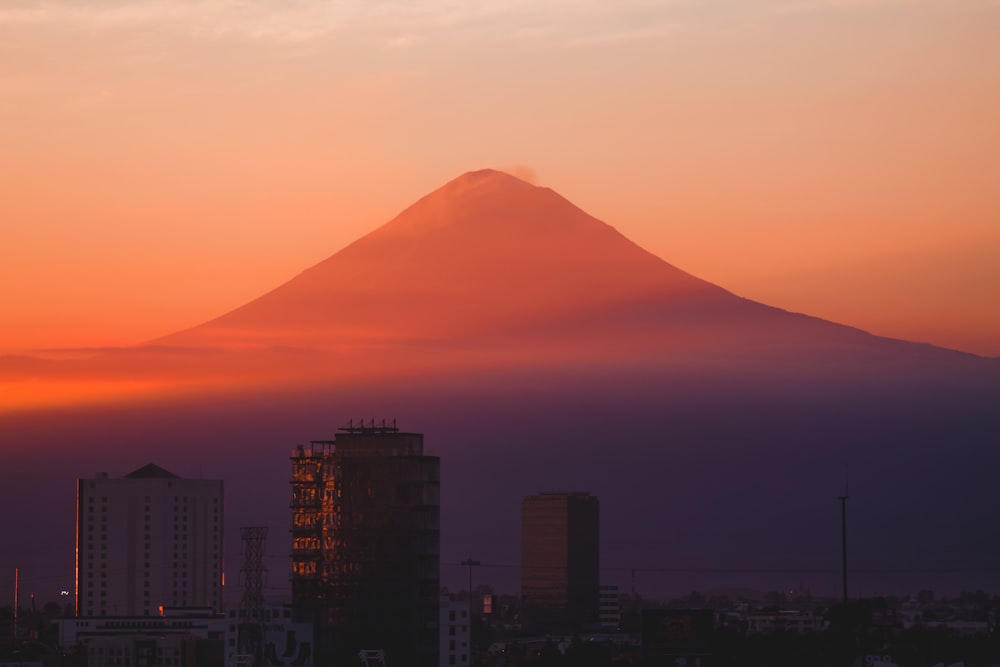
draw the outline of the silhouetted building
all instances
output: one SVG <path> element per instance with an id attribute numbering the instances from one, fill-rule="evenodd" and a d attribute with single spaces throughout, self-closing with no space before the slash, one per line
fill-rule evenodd
<path id="1" fill-rule="evenodd" d="M 350 426 L 338 432 L 334 441 L 313 441 L 308 447 L 298 446 L 292 457 L 293 570 L 292 577 L 293 614 L 296 620 L 317 625 L 317 663 L 356 664 L 360 650 L 384 650 L 389 665 L 438 666 L 439 560 L 439 458 L 423 454 L 423 434 L 401 433 L 393 426 Z"/>
<path id="2" fill-rule="evenodd" d="M 526 623 L 548 629 L 566 628 L 573 629 L 597 621 L 599 602 L 599 503 L 594 495 L 579 493 L 544 493 L 523 498 L 521 521 L 521 591 Z"/>
<path id="3" fill-rule="evenodd" d="M 671 658 L 677 664 L 700 665 L 703 657 L 710 655 L 714 630 L 714 619 L 712 610 L 702 609 L 642 609 L 641 614 L 641 641 L 642 655 L 646 658 Z"/>
<path id="4" fill-rule="evenodd" d="M 124 616 L 132 617 L 157 616 L 162 607 L 210 608 L 219 614 L 222 610 L 223 552 L 223 481 L 183 479 L 151 463 L 121 478 L 109 478 L 106 473 L 98 473 L 95 478 L 78 480 L 76 543 L 76 613 L 82 617 Z"/>

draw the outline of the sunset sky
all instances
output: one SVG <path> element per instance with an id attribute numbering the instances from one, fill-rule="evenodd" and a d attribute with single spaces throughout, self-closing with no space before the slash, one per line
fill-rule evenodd
<path id="1" fill-rule="evenodd" d="M 258 296 L 375 228 L 423 195 L 465 171 L 494 166 L 552 188 L 668 262 L 745 297 L 890 335 L 1000 357 L 1000 1 L 987 0 L 418 0 L 406 3 L 364 0 L 6 0 L 0 14 L 0 352 L 128 345 L 198 324 Z"/>

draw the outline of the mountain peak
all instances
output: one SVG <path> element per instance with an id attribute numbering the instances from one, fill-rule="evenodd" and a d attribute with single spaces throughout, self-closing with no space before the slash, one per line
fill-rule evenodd
<path id="1" fill-rule="evenodd" d="M 426 201 L 445 200 L 453 204 L 467 199 L 481 208 L 485 198 L 494 199 L 505 199 L 529 196 L 534 192 L 548 192 L 550 196 L 556 194 L 549 190 L 536 186 L 504 171 L 486 168 L 467 172 L 451 180 L 418 201 L 416 205 Z"/>
<path id="2" fill-rule="evenodd" d="M 526 217 L 550 219 L 564 218 L 569 210 L 580 210 L 550 189 L 536 186 L 506 172 L 493 169 L 482 169 L 464 173 L 423 197 L 402 212 L 392 221 L 373 233 L 374 237 L 405 237 L 422 236 L 447 227 L 474 225 L 478 228 L 504 226 L 526 222 Z"/>
<path id="3" fill-rule="evenodd" d="M 479 185 L 500 184 L 515 185 L 519 184 L 526 185 L 531 185 L 531 184 L 505 171 L 489 168 L 468 171 L 453 179 L 438 189 L 443 189 L 453 186 L 469 187 Z"/>
<path id="4" fill-rule="evenodd" d="M 526 329 L 542 321 L 550 323 L 583 313 L 613 309 L 651 299 L 664 299 L 667 306 L 695 298 L 734 298 L 720 289 L 683 272 L 635 245 L 608 224 L 594 218 L 551 189 L 535 185 L 501 170 L 483 169 L 464 173 L 415 202 L 392 220 L 269 293 L 187 335 L 218 343 L 305 347 L 316 349 L 404 337 L 426 340 L 448 339 L 500 329 Z"/>

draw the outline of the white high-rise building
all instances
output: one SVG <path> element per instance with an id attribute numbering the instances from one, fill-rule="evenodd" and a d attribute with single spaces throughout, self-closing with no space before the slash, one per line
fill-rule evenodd
<path id="1" fill-rule="evenodd" d="M 76 611 L 80 617 L 159 615 L 162 607 L 210 608 L 216 612 L 222 612 L 223 558 L 223 482 L 219 480 L 184 480 L 152 463 L 121 478 L 109 478 L 106 473 L 98 473 L 95 478 L 78 480 L 76 543 Z"/>
<path id="2" fill-rule="evenodd" d="M 449 595 L 442 595 L 439 609 L 440 616 L 439 631 L 439 667 L 468 667 L 470 663 L 471 646 L 470 648 L 471 636 L 470 607 L 468 599 L 460 601 L 451 599 Z"/>

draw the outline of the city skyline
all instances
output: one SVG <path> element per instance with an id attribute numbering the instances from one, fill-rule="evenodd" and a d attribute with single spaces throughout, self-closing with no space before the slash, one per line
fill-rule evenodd
<path id="1" fill-rule="evenodd" d="M 664 600 L 700 590 L 707 593 L 733 591 L 762 596 L 774 589 L 764 585 L 755 589 L 744 584 L 747 576 L 779 575 L 789 590 L 802 587 L 805 580 L 812 581 L 816 598 L 838 600 L 841 592 L 840 566 L 833 557 L 823 568 L 770 568 L 716 567 L 710 564 L 688 563 L 682 566 L 657 567 L 640 559 L 626 562 L 616 560 L 609 564 L 601 563 L 598 567 L 601 585 L 611 581 L 623 594 L 629 592 Z M 517 596 L 524 585 L 524 555 L 522 551 L 521 560 L 509 559 L 475 561 L 476 571 L 473 582 L 473 590 L 485 585 L 498 594 Z M 267 604 L 288 603 L 292 598 L 292 582 L 295 576 L 294 556 L 280 552 L 267 554 L 269 574 L 264 597 Z M 852 579 L 863 582 L 851 588 L 850 599 L 859 599 L 878 594 L 885 581 L 882 577 L 893 573 L 863 566 L 854 551 L 850 551 L 850 572 Z M 38 586 L 39 582 L 54 582 L 50 574 L 40 574 L 28 564 L 21 568 L 22 597 L 38 595 L 38 604 L 65 601 L 56 586 Z M 88 481 L 128 481 L 131 475 L 136 480 L 179 480 L 188 486 L 230 484 L 234 479 L 213 481 L 180 478 L 151 463 L 120 477 L 102 477 L 100 473 Z M 464 591 L 468 568 L 467 561 L 441 559 L 441 585 L 452 592 Z M 225 536 L 230 546 L 224 568 L 239 572 L 242 561 L 241 551 L 230 547 L 239 543 L 241 527 L 227 522 Z M 294 514 L 283 523 L 273 526 L 278 532 L 273 539 L 293 544 L 294 536 L 304 534 L 296 526 Z M 950 576 L 963 575 L 962 569 L 927 568 L 914 570 L 910 575 L 938 577 L 945 581 Z M 496 535 L 497 539 L 515 542 L 523 549 L 525 510 L 522 506 L 516 531 L 509 535 Z M 598 503 L 586 492 L 544 492 L 524 499 L 543 499 L 548 495 L 557 500 L 580 496 Z M 225 608 L 238 608 L 242 594 L 240 584 L 231 584 L 224 600 Z M 543 524 L 551 528 L 558 520 L 552 515 L 553 507 L 545 520 L 535 520 L 531 528 L 536 532 Z M 831 534 L 839 527 L 839 514 L 830 512 Z M 923 588 L 892 589 L 895 595 L 918 593 Z M 946 596 L 966 588 L 945 586 L 938 591 Z M 62 547 L 67 554 L 72 551 L 73 541 L 70 536 Z M 187 606 L 165 598 L 160 601 L 168 606 Z M 322 457 L 320 448 L 305 457 Z M 350 424 L 361 430 L 364 419 Z M 541 566 L 533 577 L 554 565 Z M 839 553 L 839 545 L 831 540 L 831 548 Z M 121 575 L 123 568 L 113 568 L 116 577 Z M 121 617 L 129 615 L 117 612 L 105 615 Z M 117 505 L 113 509 L 116 513 L 128 508 Z M 934 586 L 927 583 L 926 590 L 935 590 Z M 981 573 L 993 572 L 987 566 Z M 304 455 L 297 448 L 295 457 Z M 89 478 L 81 478 L 79 484 L 87 482 Z M 312 443 L 321 447 L 326 441 Z M 969 570 L 968 574 L 976 575 L 977 570 Z M 292 507 L 302 507 L 293 500 Z M 675 581 L 664 585 L 664 579 Z M 373 430 L 377 420 L 371 419 Z M 84 502 L 90 496 L 80 496 Z M 854 547 L 864 549 L 864 543 Z M 78 571 L 87 572 L 81 565 Z M 906 574 L 905 569 L 896 574 Z"/>

